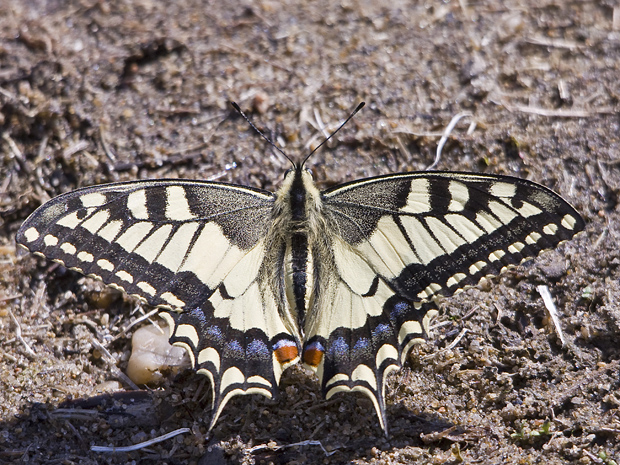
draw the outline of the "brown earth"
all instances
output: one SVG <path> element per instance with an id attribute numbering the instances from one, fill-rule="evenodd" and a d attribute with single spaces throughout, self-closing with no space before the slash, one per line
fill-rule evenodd
<path id="1" fill-rule="evenodd" d="M 0 463 L 59 464 L 137 463 L 460 463 L 620 463 L 620 317 L 618 192 L 619 188 L 620 9 L 614 1 L 426 1 L 252 2 L 80 0 L 3 0 L 0 15 Z M 298 368 L 283 376 L 280 399 L 272 402 L 257 396 L 236 397 L 227 407 L 213 433 L 207 433 L 211 399 L 204 378 L 186 372 L 157 389 L 133 395 L 133 403 L 117 393 L 102 401 L 96 394 L 130 388 L 122 376 L 130 348 L 131 322 L 139 317 L 135 302 L 51 263 L 16 250 L 14 236 L 23 219 L 45 200 L 78 187 L 119 180 L 170 177 L 223 180 L 268 189 L 276 189 L 289 163 L 268 147 L 229 106 L 233 99 L 293 157 L 302 157 L 321 137 L 321 121 L 331 129 L 362 99 L 368 106 L 312 160 L 311 166 L 322 187 L 366 176 L 423 169 L 432 162 L 439 136 L 454 116 L 466 110 L 474 115 L 458 123 L 445 147 L 438 168 L 514 175 L 537 181 L 559 192 L 580 211 L 588 224 L 584 234 L 481 288 L 445 300 L 428 342 L 415 348 L 405 369 L 390 378 L 387 395 L 391 436 L 384 438 L 369 400 L 352 394 L 322 401 L 316 380 Z M 91 452 L 90 445 L 129 446 L 185 426 L 190 432 L 138 451 L 116 454 Z M 535 287 L 546 283 L 557 304 L 567 345 L 562 346 Z"/>

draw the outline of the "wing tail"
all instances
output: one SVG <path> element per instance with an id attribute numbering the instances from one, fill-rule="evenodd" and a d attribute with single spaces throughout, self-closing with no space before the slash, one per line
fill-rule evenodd
<path id="1" fill-rule="evenodd" d="M 401 368 L 414 344 L 423 341 L 427 334 L 429 321 L 438 312 L 434 303 L 415 304 L 395 294 L 383 303 L 383 312 L 376 316 L 368 316 L 364 325 L 357 328 L 341 326 L 330 331 L 327 338 L 316 335 L 309 339 L 303 350 L 305 364 L 317 371 L 320 381 L 323 394 L 327 400 L 339 392 L 360 392 L 371 399 L 384 433 L 388 436 L 385 396 L 385 388 L 387 377 L 390 373 Z"/>
<path id="2" fill-rule="evenodd" d="M 288 366 L 298 360 L 298 346 L 293 337 L 283 332 L 271 338 L 260 327 L 241 330 L 232 327 L 227 319 L 214 317 L 214 307 L 207 301 L 201 308 L 189 309 L 182 312 L 168 311 L 161 314 L 171 327 L 171 344 L 186 348 L 197 373 L 207 376 L 212 387 L 212 418 L 208 429 L 212 429 L 228 401 L 237 395 L 260 394 L 268 398 L 275 398 L 278 393 L 278 385 L 282 371 Z"/>

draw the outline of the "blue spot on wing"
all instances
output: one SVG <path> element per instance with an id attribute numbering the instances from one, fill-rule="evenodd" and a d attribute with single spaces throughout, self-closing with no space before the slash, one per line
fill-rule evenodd
<path id="1" fill-rule="evenodd" d="M 329 356 L 336 357 L 341 359 L 348 355 L 349 350 L 349 346 L 343 337 L 339 337 L 334 339 L 329 347 Z"/>
<path id="2" fill-rule="evenodd" d="M 247 346 L 247 353 L 250 358 L 257 359 L 262 359 L 266 358 L 270 356 L 270 352 L 267 346 L 263 341 L 257 339 L 253 339 Z"/>
<path id="3" fill-rule="evenodd" d="M 355 351 L 366 350 L 370 345 L 370 341 L 366 338 L 361 338 L 356 341 L 356 342 L 353 349 Z"/>
<path id="4" fill-rule="evenodd" d="M 409 311 L 411 307 L 409 303 L 404 301 L 401 301 L 394 304 L 391 314 L 392 318 L 396 318 L 402 315 L 408 311 Z"/>
<path id="5" fill-rule="evenodd" d="M 220 344 L 224 344 L 225 341 L 224 338 L 222 331 L 220 327 L 216 325 L 212 325 L 205 328 L 205 339 L 209 340 L 216 341 Z"/>
<path id="6" fill-rule="evenodd" d="M 378 338 L 382 335 L 391 331 L 391 327 L 389 325 L 385 324 L 381 323 L 383 324 L 378 324 L 372 331 L 372 335 L 374 339 Z"/>
<path id="7" fill-rule="evenodd" d="M 239 358 L 243 357 L 244 353 L 243 348 L 239 342 L 240 341 L 234 340 L 232 340 L 227 342 L 226 346 L 226 350 L 229 355 L 232 356 Z"/>

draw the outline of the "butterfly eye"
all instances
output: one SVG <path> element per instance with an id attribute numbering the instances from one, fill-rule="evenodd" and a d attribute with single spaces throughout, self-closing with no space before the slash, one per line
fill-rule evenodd
<path id="1" fill-rule="evenodd" d="M 283 178 L 286 178 L 290 173 L 294 171 L 292 168 L 287 170 L 286 170 L 283 176 Z"/>
<path id="2" fill-rule="evenodd" d="M 314 175 L 312 170 L 310 169 L 306 169 L 306 171 L 310 176 L 313 180 L 314 179 Z"/>

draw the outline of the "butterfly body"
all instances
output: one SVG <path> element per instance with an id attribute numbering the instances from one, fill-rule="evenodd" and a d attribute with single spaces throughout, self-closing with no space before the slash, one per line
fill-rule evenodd
<path id="1" fill-rule="evenodd" d="M 300 360 L 317 373 L 326 398 L 343 391 L 360 391 L 372 400 L 383 428 L 386 432 L 385 381 L 388 374 L 402 366 L 413 344 L 423 340 L 436 309 L 433 303 L 438 296 L 450 296 L 571 237 L 585 227 L 580 215 L 558 195 L 532 182 L 503 176 L 445 172 L 402 173 L 354 181 L 320 192 L 308 171 L 299 165 L 287 173 L 277 193 L 223 183 L 182 180 L 141 181 L 83 188 L 57 197 L 36 210 L 24 223 L 16 240 L 32 251 L 123 290 L 165 310 L 162 314 L 172 328 L 171 342 L 186 348 L 196 370 L 210 379 L 213 396 L 212 428 L 227 402 L 235 395 L 255 393 L 275 397 L 283 370 Z"/>

